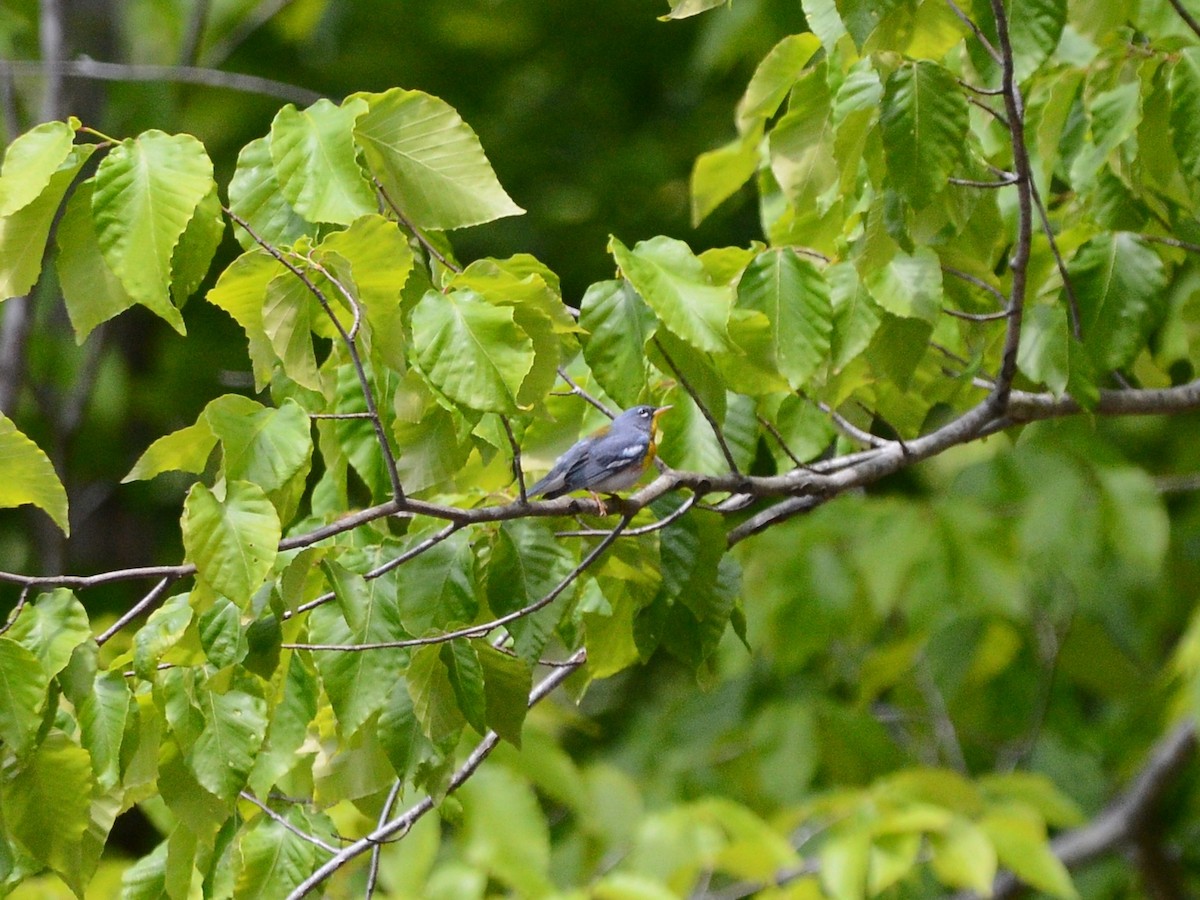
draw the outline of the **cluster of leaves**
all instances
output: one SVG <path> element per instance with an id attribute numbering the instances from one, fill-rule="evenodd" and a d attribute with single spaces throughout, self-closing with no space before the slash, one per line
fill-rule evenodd
<path id="1" fill-rule="evenodd" d="M 1021 647 L 1005 619 L 1031 620 L 1012 564 L 961 551 L 990 541 L 980 508 L 876 509 L 876 525 L 856 536 L 814 517 L 819 550 L 768 578 L 758 568 L 786 551 L 730 553 L 729 508 L 693 508 L 671 494 L 630 510 L 616 530 L 556 531 L 571 503 L 525 505 L 514 461 L 537 470 L 603 417 L 589 405 L 671 404 L 659 453 L 670 468 L 707 475 L 790 473 L 874 430 L 914 439 L 988 398 L 1016 346 L 1017 387 L 1097 404 L 1114 371 L 1144 387 L 1168 387 L 1193 377 L 1197 355 L 1195 262 L 1186 250 L 1200 195 L 1200 48 L 1171 10 L 1146 3 L 1126 25 L 1056 0 L 1014 3 L 1007 23 L 981 2 L 961 17 L 942 0 L 803 4 L 812 32 L 786 38 L 762 61 L 735 113 L 736 139 L 696 161 L 692 204 L 698 222 L 755 179 L 766 242 L 697 252 L 673 237 L 608 243 L 617 277 L 591 285 L 574 311 L 551 270 L 529 254 L 460 264 L 445 233 L 522 212 L 499 185 L 475 135 L 440 98 L 402 88 L 280 110 L 268 134 L 244 146 L 222 200 L 205 147 L 195 137 L 151 131 L 118 141 L 71 121 L 42 124 L 12 143 L 0 171 L 0 295 L 26 294 L 40 277 L 57 277 L 77 339 L 137 303 L 183 332 L 183 304 L 204 280 L 229 220 L 243 250 L 205 295 L 244 329 L 257 398 L 217 396 L 193 424 L 151 443 L 126 480 L 178 471 L 199 475 L 182 504 L 183 564 L 111 576 L 155 579 L 138 628 L 126 617 L 96 633 L 88 615 L 65 579 L 30 580 L 0 644 L 1 885 L 50 868 L 82 896 L 117 815 L 136 805 L 162 830 L 162 844 L 123 873 L 125 895 L 277 895 L 299 889 L 345 837 L 371 832 L 401 791 L 438 798 L 468 866 L 438 863 L 441 836 L 431 820 L 419 822 L 382 869 L 395 891 L 481 896 L 489 878 L 529 896 L 553 891 L 552 867 L 603 896 L 675 896 L 709 873 L 759 883 L 795 868 L 794 896 L 854 897 L 937 884 L 987 891 L 999 864 L 1058 897 L 1075 891 L 1046 842 L 1046 829 L 1079 822 L 1079 811 L 1043 778 L 915 770 L 760 813 L 713 797 L 644 816 L 624 776 L 608 765 L 576 767 L 549 737 L 557 722 L 524 727 L 539 661 L 569 657 L 575 693 L 665 651 L 695 674 L 716 680 L 725 632 L 772 620 L 798 674 L 845 623 L 827 600 L 843 584 L 846 611 L 865 603 L 880 630 L 902 609 L 913 629 L 863 665 L 862 706 L 898 690 L 930 645 L 965 625 L 903 598 L 967 596 L 985 613 L 971 627 L 972 667 L 953 676 L 978 686 L 1003 677 Z M 1 505 L 35 504 L 67 528 L 66 495 L 44 453 L 0 417 Z M 1135 521 L 1140 551 L 1119 558 L 1135 572 L 1155 568 L 1163 553 L 1161 510 L 1144 480 L 1118 468 L 1096 476 L 1107 508 L 1097 532 Z M 475 771 L 451 801 L 460 747 L 490 732 L 507 742 L 500 767 Z M 558 861 L 532 785 L 575 817 Z M 787 837 L 807 821 L 824 827 L 812 872 Z M 43 273 L 46 245 L 59 214 L 54 264 Z M 795 586 L 821 581 L 821 603 Z M 743 601 L 743 564 L 758 595 Z M 1024 170 L 1030 207 L 1013 191 Z M 675 16 L 712 5 L 679 2 Z M 862 744 L 892 747 L 876 730 Z M 606 859 L 634 848 L 612 873 Z M 1047 227 L 1029 233 L 1035 206 Z"/>

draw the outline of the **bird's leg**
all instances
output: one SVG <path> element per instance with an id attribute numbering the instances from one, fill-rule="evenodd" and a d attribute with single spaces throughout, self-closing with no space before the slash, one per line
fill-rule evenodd
<path id="1" fill-rule="evenodd" d="M 607 509 L 605 503 L 595 491 L 588 490 L 589 494 L 596 503 L 599 509 L 598 514 L 599 516 L 603 517 L 607 515 Z"/>

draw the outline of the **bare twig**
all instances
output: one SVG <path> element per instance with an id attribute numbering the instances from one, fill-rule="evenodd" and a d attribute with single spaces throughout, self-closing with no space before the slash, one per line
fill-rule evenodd
<path id="1" fill-rule="evenodd" d="M 959 738 L 944 697 L 930 671 L 927 659 L 923 655 L 917 662 L 915 669 L 915 681 L 929 711 L 937 743 L 945 762 L 957 771 L 964 774 L 968 771 L 965 758 Z"/>
<path id="2" fill-rule="evenodd" d="M 570 389 L 570 393 L 579 396 L 610 419 L 614 419 L 616 414 L 597 399 L 582 388 L 573 380 L 563 367 L 559 366 L 557 372 L 560 378 L 567 383 Z"/>
<path id="3" fill-rule="evenodd" d="M 1176 12 L 1180 17 L 1197 36 L 1200 37 L 1200 23 L 1188 10 L 1183 4 L 1182 0 L 1168 0 Z"/>
<path id="4" fill-rule="evenodd" d="M 680 506 L 663 518 L 646 525 L 624 531 L 624 537 L 632 537 L 644 535 L 662 529 L 684 515 L 690 509 L 696 504 L 698 498 L 694 494 L 687 497 Z M 555 537 L 602 537 L 608 534 L 608 530 L 594 529 L 579 529 L 555 532 Z"/>
<path id="5" fill-rule="evenodd" d="M 776 441 L 783 451 L 797 468 L 807 468 L 806 464 L 790 449 L 782 435 L 772 422 L 760 415 L 756 417 L 761 425 Z"/>
<path id="6" fill-rule="evenodd" d="M 453 522 L 396 557 L 363 574 L 364 580 L 373 580 L 397 568 L 441 542 L 463 527 L 463 523 Z M 335 599 L 336 593 L 331 591 L 299 606 L 294 610 L 287 610 L 282 614 L 285 620 L 322 605 Z"/>
<path id="7" fill-rule="evenodd" d="M 267 816 L 303 840 L 314 845 L 328 853 L 333 854 L 338 853 L 338 848 L 313 835 L 306 833 L 247 791 L 238 792 L 240 797 L 256 806 Z"/>
<path id="8" fill-rule="evenodd" d="M 226 207 L 222 207 L 225 214 L 242 228 L 261 247 L 300 280 L 305 287 L 318 301 L 330 319 L 346 348 L 357 376 L 367 409 L 375 432 L 391 485 L 394 500 L 402 504 L 405 498 L 392 449 L 375 403 L 374 394 L 359 354 L 355 338 L 346 329 L 333 310 L 329 300 L 303 269 L 288 259 L 286 255 L 258 235 L 245 219 Z M 351 299 L 352 308 L 358 307 Z"/>
<path id="9" fill-rule="evenodd" d="M 585 571 L 589 568 L 625 529 L 634 514 L 628 512 L 618 523 L 584 558 L 581 562 L 544 596 L 524 607 L 490 621 L 470 626 L 446 633 L 419 638 L 348 645 L 305 643 L 282 643 L 283 648 L 313 651 L 354 652 L 422 646 L 448 642 L 456 639 L 482 637 L 494 630 L 534 613 L 550 604 Z"/>
<path id="10" fill-rule="evenodd" d="M 1010 176 L 997 181 L 986 181 L 954 177 L 948 178 L 949 183 L 958 186 L 970 187 L 986 189 L 996 189 L 1010 186 L 1016 183 L 1018 179 L 1016 176 Z"/>
<path id="11" fill-rule="evenodd" d="M 462 272 L 464 268 L 445 256 L 428 238 L 406 215 L 392 199 L 380 181 L 376 176 L 372 176 L 372 180 L 381 197 L 397 218 L 401 225 L 413 235 L 431 257 L 435 259 L 444 267 L 455 272 Z"/>
<path id="12" fill-rule="evenodd" d="M 949 307 L 942 307 L 942 312 L 956 318 L 976 322 L 987 322 L 1001 320 L 1006 318 L 1011 314 L 1007 310 L 991 313 L 972 313 L 966 312 Z"/>
<path id="13" fill-rule="evenodd" d="M 376 828 L 372 833 L 338 852 L 334 857 L 320 867 L 288 895 L 287 900 L 300 900 L 332 874 L 360 855 L 392 836 L 406 834 L 417 821 L 433 809 L 435 804 L 433 797 L 428 796 L 401 815 Z M 489 731 L 451 778 L 444 795 L 452 793 L 468 780 L 497 745 L 500 737 L 493 731 Z M 571 656 L 565 665 L 556 669 L 534 688 L 529 699 L 530 708 L 540 702 L 586 662 L 586 651 L 581 649 Z"/>
<path id="14" fill-rule="evenodd" d="M 160 600 L 176 579 L 170 576 L 165 577 L 138 602 L 121 616 L 108 628 L 96 637 L 96 643 L 101 646 L 109 640 L 133 620 Z"/>
<path id="15" fill-rule="evenodd" d="M 374 896 L 378 875 L 383 843 L 377 842 L 372 845 L 365 894 L 365 900 L 370 900 Z M 385 826 L 391 815 L 404 783 L 404 778 L 398 778 L 392 786 L 380 812 L 377 822 L 377 829 Z"/>
<path id="16" fill-rule="evenodd" d="M 21 614 L 27 602 L 31 587 L 30 585 L 25 585 L 21 591 L 17 602 L 4 624 L 0 629 L 0 635 L 2 635 L 12 628 Z"/>
<path id="17" fill-rule="evenodd" d="M 513 473 L 517 481 L 519 493 L 519 501 L 523 504 L 528 502 L 524 477 L 521 462 L 521 453 L 519 444 L 516 440 L 510 423 L 507 416 L 501 415 L 500 418 L 512 450 L 511 464 Z"/>
<path id="18" fill-rule="evenodd" d="M 1033 201 L 1038 212 L 1043 232 L 1046 237 L 1062 281 L 1068 305 L 1068 310 L 1073 336 L 1078 340 L 1082 340 L 1081 316 L 1077 297 L 1065 262 L 1062 256 L 1046 209 L 1035 182 L 1031 180 L 1030 185 Z"/>
<path id="19" fill-rule="evenodd" d="M 206 68 L 103 62 L 85 58 L 76 60 L 61 60 L 51 63 L 33 60 L 10 60 L 3 63 L 16 75 L 42 75 L 49 71 L 66 77 L 105 81 L 185 83 L 232 90 L 270 97 L 306 106 L 322 98 L 322 94 L 294 85 L 267 78 Z"/>
<path id="20" fill-rule="evenodd" d="M 693 386 L 675 363 L 659 339 L 655 337 L 654 342 L 668 366 L 686 392 L 691 398 L 702 415 L 708 423 L 731 472 L 737 475 L 740 471 L 723 433 L 719 422 L 701 399 Z"/>
<path id="21" fill-rule="evenodd" d="M 1182 240 L 1172 237 L 1147 234 L 1138 235 L 1145 240 L 1185 250 L 1192 253 L 1200 253 L 1200 244 Z"/>
<path id="22" fill-rule="evenodd" d="M 946 0 L 948 5 L 957 17 L 967 25 L 992 59 L 998 64 L 1002 64 L 1000 52 L 991 43 L 981 29 L 958 5 L 954 0 Z"/>
<path id="23" fill-rule="evenodd" d="M 1008 299 L 1000 290 L 983 279 L 955 267 L 943 264 L 941 267 L 942 271 L 982 289 L 991 294 L 1001 305 L 1007 307 Z"/>

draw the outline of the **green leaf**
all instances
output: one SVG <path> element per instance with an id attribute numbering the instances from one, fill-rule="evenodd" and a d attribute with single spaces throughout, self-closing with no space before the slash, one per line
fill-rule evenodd
<path id="1" fill-rule="evenodd" d="M 518 405 L 527 408 L 542 400 L 554 384 L 561 359 L 561 335 L 580 331 L 562 302 L 557 277 L 531 256 L 519 255 L 507 260 L 484 259 L 475 261 L 464 271 L 455 275 L 449 287 L 473 289 L 492 305 L 512 308 L 515 325 L 531 339 L 535 361 L 522 382 L 517 398 Z"/>
<path id="2" fill-rule="evenodd" d="M 570 571 L 576 562 L 573 555 L 554 534 L 554 530 L 548 523 L 531 519 L 519 519 L 503 523 L 497 533 L 488 570 L 488 605 L 496 615 L 506 615 L 523 609 L 545 597 Z M 509 623 L 507 629 L 514 639 L 514 648 L 519 657 L 529 663 L 538 659 L 561 614 L 562 606 L 558 601 Z"/>
<path id="3" fill-rule="evenodd" d="M 733 301 L 733 289 L 726 285 L 715 285 L 701 263 L 684 242 L 662 236 L 638 243 L 631 251 L 615 237 L 610 237 L 609 248 L 623 274 L 668 328 L 698 349 L 711 352 L 731 349 L 727 329 Z"/>
<path id="4" fill-rule="evenodd" d="M 20 209 L 0 217 L 0 300 L 28 293 L 39 277 L 50 231 L 62 200 L 79 171 L 94 149 L 93 145 L 75 146 L 57 167 L 46 184 L 32 201 L 24 205 Z"/>
<path id="5" fill-rule="evenodd" d="M 931 865 L 937 877 L 947 886 L 974 891 L 985 896 L 991 892 L 998 864 L 996 850 L 986 833 L 971 821 L 961 818 L 955 818 L 949 827 L 940 832 L 928 835 L 932 852 Z"/>
<path id="6" fill-rule="evenodd" d="M 484 674 L 472 642 L 466 639 L 456 639 L 440 646 L 440 658 L 445 668 L 459 708 L 467 722 L 477 733 L 484 734 L 487 729 L 485 717 Z"/>
<path id="7" fill-rule="evenodd" d="M 458 532 L 421 554 L 397 570 L 395 582 L 396 604 L 405 629 L 411 634 L 423 635 L 473 621 L 478 610 L 474 580 L 475 554 L 466 532 Z M 414 544 L 427 535 L 414 535 L 410 542 Z"/>
<path id="8" fill-rule="evenodd" d="M 325 605 L 313 611 L 310 617 L 309 639 L 314 643 L 344 645 L 402 640 L 410 637 L 401 624 L 395 596 L 379 578 L 369 582 L 335 563 L 325 562 L 323 567 L 336 593 L 338 605 Z M 378 649 L 361 652 L 321 652 L 316 655 L 317 668 L 336 717 L 339 730 L 344 738 L 349 738 L 383 705 L 404 668 L 409 653 L 402 649 Z"/>
<path id="9" fill-rule="evenodd" d="M 820 38 L 821 44 L 827 53 L 833 53 L 838 42 L 848 33 L 839 13 L 835 0 L 801 0 L 801 4 L 807 24 L 812 33 Z"/>
<path id="10" fill-rule="evenodd" d="M 252 482 L 267 492 L 280 489 L 312 458 L 311 426 L 308 415 L 300 405 L 290 398 L 284 400 L 278 408 L 269 408 L 240 395 L 226 395 L 209 403 L 202 415 L 223 446 L 223 472 L 227 479 Z"/>
<path id="11" fill-rule="evenodd" d="M 589 334 L 583 344 L 583 354 L 595 378 L 609 395 L 623 407 L 634 406 L 647 390 L 645 344 L 654 333 L 656 325 L 655 315 L 627 281 L 611 280 L 592 284 L 585 293 L 580 306 L 580 324 Z"/>
<path id="12" fill-rule="evenodd" d="M 867 348 L 880 323 L 878 311 L 852 263 L 846 262 L 829 266 L 824 273 L 829 287 L 833 314 L 830 353 L 831 370 L 838 372 Z"/>
<path id="13" fill-rule="evenodd" d="M 186 593 L 170 597 L 158 609 L 151 613 L 147 621 L 134 635 L 134 668 L 140 677 L 150 680 L 153 676 L 155 667 L 162 656 L 181 639 L 194 613 L 188 601 L 190 597 Z"/>
<path id="14" fill-rule="evenodd" d="M 391 368 L 403 373 L 407 366 L 405 351 L 405 333 L 400 306 L 400 294 L 413 267 L 413 252 L 404 234 L 395 223 L 378 215 L 370 215 L 356 219 L 347 229 L 327 235 L 317 247 L 317 258 L 323 260 L 328 253 L 335 253 L 348 263 L 358 302 L 365 308 L 366 320 L 370 327 L 370 348 Z"/>
<path id="15" fill-rule="evenodd" d="M 550 894 L 553 888 L 546 874 L 550 861 L 549 835 L 543 813 L 531 788 L 511 772 L 500 768 L 483 767 L 458 792 L 463 804 L 464 819 L 462 839 L 466 858 L 508 886 L 519 896 L 535 897 Z"/>
<path id="16" fill-rule="evenodd" d="M 922 209 L 945 188 L 963 152 L 968 128 L 968 104 L 952 74 L 933 62 L 923 60 L 902 65 L 885 82 L 881 120 L 884 150 L 888 169 L 888 183 L 897 189 L 914 209 Z"/>
<path id="17" fill-rule="evenodd" d="M 204 719 L 204 727 L 188 753 L 188 761 L 199 783 L 213 795 L 223 800 L 230 800 L 243 788 L 266 730 L 265 702 L 260 698 L 235 690 L 222 693 L 210 686 L 198 690 L 199 706 Z"/>
<path id="18" fill-rule="evenodd" d="M 92 218 L 92 202 L 94 179 L 87 179 L 76 187 L 69 200 L 56 232 L 58 249 L 57 270 L 66 306 L 78 344 L 82 342 L 95 327 L 136 304 L 136 299 L 129 295 L 103 258 L 96 236 Z"/>
<path id="19" fill-rule="evenodd" d="M 264 331 L 276 356 L 282 364 L 284 372 L 297 383 L 311 390 L 321 390 L 321 385 L 313 345 L 313 331 L 321 317 L 325 315 L 316 298 L 305 283 L 291 271 L 282 271 L 267 284 L 265 300 L 261 300 L 261 317 Z"/>
<path id="20" fill-rule="evenodd" d="M 1170 79 L 1171 99 L 1170 122 L 1174 148 L 1185 174 L 1194 184 L 1200 182 L 1200 47 L 1188 47 L 1179 51 L 1177 59 L 1171 69 Z"/>
<path id="21" fill-rule="evenodd" d="M 370 107 L 356 122 L 355 135 L 372 173 L 380 180 L 388 196 L 417 227 L 447 231 L 525 212 L 501 188 L 476 136 L 448 103 L 423 92 L 396 88 L 380 94 L 355 94 L 351 99 L 364 98 Z"/>
<path id="22" fill-rule="evenodd" d="M 997 802 L 1014 801 L 1026 804 L 1049 824 L 1059 828 L 1076 827 L 1084 824 L 1086 818 L 1076 803 L 1047 777 L 1039 773 L 1023 771 L 1013 771 L 1005 773 L 995 773 L 982 776 L 979 780 L 979 787 L 985 796 Z M 1152 495 L 1144 499 L 1154 502 L 1158 499 Z M 1163 522 L 1155 529 L 1161 533 Z M 1143 475 L 1139 470 L 1134 477 Z M 1152 488 L 1146 478 L 1146 486 Z"/>
<path id="23" fill-rule="evenodd" d="M 72 152 L 78 119 L 70 123 L 54 121 L 39 124 L 17 137 L 6 149 L 0 175 L 0 218 L 7 217 L 34 202 L 50 184 L 53 177 Z"/>
<path id="24" fill-rule="evenodd" d="M 517 747 L 521 746 L 522 728 L 528 708 L 529 696 L 532 686 L 532 671 L 529 665 L 521 659 L 496 649 L 486 642 L 480 641 L 476 645 L 483 671 L 486 702 L 486 724 L 502 738 Z"/>
<path id="25" fill-rule="evenodd" d="M 193 485 L 186 498 L 181 523 L 187 558 L 197 565 L 197 577 L 213 589 L 244 608 L 254 593 L 262 584 L 273 567 L 281 534 L 279 519 L 274 507 L 259 486 L 245 481 L 231 481 L 226 484 L 225 497 L 219 498 L 201 482 Z"/>
<path id="26" fill-rule="evenodd" d="M 201 614 L 198 623 L 198 630 L 200 643 L 210 663 L 218 669 L 233 665 L 242 660 L 247 653 L 247 639 L 240 620 L 240 611 L 232 602 L 224 598 L 218 598 L 215 602 Z"/>
<path id="27" fill-rule="evenodd" d="M 1036 383 L 1044 384 L 1058 396 L 1066 390 L 1069 376 L 1069 336 L 1066 307 L 1062 304 L 1050 304 L 1038 303 L 1026 307 L 1022 321 L 1021 338 L 1018 353 L 1018 365 L 1021 372 Z"/>
<path id="28" fill-rule="evenodd" d="M 251 790 L 258 796 L 266 796 L 280 778 L 295 766 L 301 758 L 299 751 L 307 736 L 308 728 L 318 711 L 319 689 L 316 675 L 298 654 L 292 654 L 289 661 L 280 696 L 273 709 L 265 741 L 248 779 Z"/>
<path id="29" fill-rule="evenodd" d="M 204 471 L 217 439 L 203 413 L 196 423 L 164 436 L 153 442 L 141 456 L 127 475 L 121 481 L 126 483 L 138 480 L 147 480 L 167 471 L 179 471 L 198 474 Z"/>
<path id="30" fill-rule="evenodd" d="M 255 250 L 243 254 L 221 273 L 215 286 L 207 294 L 208 301 L 229 313 L 246 333 L 254 371 L 256 388 L 260 390 L 270 381 L 276 358 L 263 321 L 263 305 L 268 286 L 275 277 L 285 270 L 277 261 L 264 251 Z"/>
<path id="31" fill-rule="evenodd" d="M 353 131 L 357 120 L 368 109 L 365 99 L 353 98 L 339 106 L 324 98 L 300 112 L 290 103 L 279 111 L 272 122 L 270 136 L 270 153 L 283 196 L 299 215 L 312 222 L 324 222 L 348 225 L 361 215 L 377 212 L 375 197 L 357 162 Z"/>
<path id="32" fill-rule="evenodd" d="M 668 0 L 668 4 L 671 11 L 667 14 L 659 17 L 659 21 L 666 21 L 687 18 L 697 15 L 725 4 L 728 0 Z"/>
<path id="33" fill-rule="evenodd" d="M 198 288 L 207 274 L 213 258 L 224 234 L 224 220 L 215 183 L 211 190 L 201 201 L 174 250 L 171 262 L 171 295 L 175 305 L 181 308 L 187 300 Z"/>
<path id="34" fill-rule="evenodd" d="M 412 312 L 413 340 L 417 363 L 432 385 L 462 406 L 478 411 L 506 413 L 516 413 L 518 392 L 535 359 L 532 340 L 515 324 L 513 308 L 491 305 L 473 289 L 459 289 L 444 295 L 436 291 L 428 291 Z"/>
<path id="35" fill-rule="evenodd" d="M 992 812 L 983 817 L 979 824 L 995 847 L 1000 864 L 1010 869 L 1023 881 L 1035 888 L 1065 900 L 1074 900 L 1079 896 L 1064 865 L 1050 850 L 1043 823 L 1034 816 L 1008 812 Z"/>
<path id="36" fill-rule="evenodd" d="M 1083 341 L 1096 365 L 1102 369 L 1120 368 L 1129 364 L 1144 346 L 1151 331 L 1157 324 L 1163 312 L 1166 279 L 1161 259 L 1143 238 L 1127 232 L 1099 235 L 1081 246 L 1067 266 L 1078 300 Z"/>
<path id="37" fill-rule="evenodd" d="M 245 145 L 239 153 L 236 168 L 228 186 L 229 204 L 232 211 L 247 222 L 256 235 L 269 244 L 281 249 L 291 247 L 302 236 L 314 237 L 317 231 L 316 225 L 305 220 L 285 198 L 274 168 L 270 136 L 256 139 Z M 236 226 L 233 234 L 245 250 L 257 249 L 258 244 L 246 229 Z"/>
<path id="38" fill-rule="evenodd" d="M 911 255 L 898 251 L 887 264 L 867 276 L 867 286 L 872 297 L 878 305 L 897 316 L 920 319 L 932 325 L 936 324 L 941 312 L 943 287 L 940 262 L 936 253 L 927 247 L 919 247 Z"/>
<path id="39" fill-rule="evenodd" d="M 797 83 L 789 103 L 789 109 L 772 130 L 769 141 L 771 170 L 792 207 L 806 214 L 811 208 L 819 215 L 826 213 L 838 198 L 836 189 L 840 182 L 840 171 L 834 154 L 835 132 L 832 97 L 826 75 L 825 66 L 821 65 L 811 71 Z"/>
<path id="40" fill-rule="evenodd" d="M 408 690 L 413 703 L 413 708 L 426 736 L 435 743 L 440 743 L 454 736 L 464 725 L 465 721 L 445 666 L 441 660 L 441 648 L 436 645 L 428 645 L 417 648 L 413 653 L 405 677 Z"/>
<path id="41" fill-rule="evenodd" d="M 757 124 L 764 123 L 774 116 L 782 102 L 802 75 L 808 62 L 821 47 L 821 41 L 813 34 L 806 33 L 787 36 L 772 48 L 759 64 L 737 106 L 736 121 L 739 132 L 744 135 L 751 133 Z"/>
<path id="42" fill-rule="evenodd" d="M 49 458 L 4 415 L 0 412 L 0 471 L 6 475 L 0 482 L 0 508 L 14 507 L 31 503 L 45 511 L 65 535 L 69 535 L 68 504 L 66 493 Z"/>
<path id="43" fill-rule="evenodd" d="M 71 862 L 88 827 L 93 783 L 92 765 L 88 753 L 59 731 L 52 731 L 22 766 L 7 775 L 0 786 L 5 822 L 11 833 L 32 856 L 64 876 L 69 872 Z"/>
<path id="44" fill-rule="evenodd" d="M 80 736 L 81 742 L 89 754 L 96 781 L 103 790 L 110 790 L 118 783 L 120 776 L 121 748 L 132 701 L 131 693 L 125 677 L 121 672 L 103 672 L 96 675 L 92 691 L 79 711 Z"/>
<path id="45" fill-rule="evenodd" d="M 6 635 L 35 654 L 46 674 L 51 677 L 58 675 L 68 664 L 74 651 L 92 637 L 87 612 L 71 590 L 60 588 L 38 596 L 34 603 L 26 607 Z"/>
<path id="46" fill-rule="evenodd" d="M 121 900 L 160 900 L 166 893 L 167 842 L 164 840 L 151 852 L 124 870 L 121 875 Z"/>
<path id="47" fill-rule="evenodd" d="M 754 174 L 758 167 L 760 159 L 758 145 L 763 137 L 759 131 L 753 131 L 748 135 L 740 137 L 716 149 L 700 154 L 695 160 L 692 171 L 690 186 L 692 226 L 696 227 L 727 199 L 735 194 Z"/>
<path id="48" fill-rule="evenodd" d="M 1016 78 L 1021 82 L 1033 74 L 1050 56 L 1058 44 L 1067 18 L 1067 0 L 1014 0 L 1008 10 L 1008 18 Z"/>
<path id="49" fill-rule="evenodd" d="M 832 307 L 828 288 L 820 272 L 811 262 L 802 259 L 791 249 L 764 252 L 754 260 L 742 276 L 738 289 L 738 306 L 763 312 L 771 322 L 771 345 L 779 368 L 793 389 L 798 389 L 808 381 L 825 361 L 829 352 L 832 327 Z"/>
<path id="50" fill-rule="evenodd" d="M 1142 117 L 1140 81 L 1135 79 L 1091 97 L 1087 109 L 1090 119 L 1090 138 L 1076 155 L 1070 166 L 1070 182 L 1076 190 L 1084 190 L 1090 187 L 1114 150 L 1135 134 Z"/>
<path id="51" fill-rule="evenodd" d="M 212 165 L 202 144 L 190 135 L 169 135 L 153 129 L 114 147 L 100 164 L 95 177 L 93 212 L 98 242 L 104 258 L 129 295 L 169 322 L 179 333 L 185 333 L 182 317 L 170 300 L 173 281 L 172 262 L 175 249 L 202 201 L 214 188 Z"/>
<path id="52" fill-rule="evenodd" d="M 41 722 L 41 712 L 46 700 L 49 677 L 42 668 L 37 657 L 29 650 L 7 637 L 0 637 L 0 729 L 0 738 L 19 755 L 25 753 L 30 747 Z"/>
<path id="53" fill-rule="evenodd" d="M 237 846 L 234 900 L 265 900 L 287 896 L 315 869 L 317 861 L 317 847 L 280 822 L 262 814 L 240 836 Z M 312 829 L 299 807 L 292 805 L 283 816 L 292 827 L 303 833 Z"/>
<path id="54" fill-rule="evenodd" d="M 406 681 L 402 680 L 395 683 L 380 714 L 378 722 L 378 737 L 398 778 L 407 778 L 418 760 L 422 739 L 421 725 L 417 718 L 413 701 L 407 688 Z"/>

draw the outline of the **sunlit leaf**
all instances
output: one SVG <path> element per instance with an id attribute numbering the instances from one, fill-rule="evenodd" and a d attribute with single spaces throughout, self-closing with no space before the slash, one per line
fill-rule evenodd
<path id="1" fill-rule="evenodd" d="M 65 534 L 69 534 L 68 507 L 66 493 L 49 458 L 4 415 L 0 412 L 0 470 L 6 474 L 0 482 L 0 508 L 31 504 L 45 511 Z"/>
<path id="2" fill-rule="evenodd" d="M 240 605 L 245 605 L 273 567 L 281 532 L 278 515 L 260 486 L 244 481 L 227 482 L 225 496 L 220 498 L 202 483 L 194 484 L 185 502 L 182 522 L 183 540 L 188 558 L 197 565 L 198 577 L 215 590 Z"/>
<path id="3" fill-rule="evenodd" d="M 886 80 L 882 108 L 883 143 L 888 167 L 888 183 L 897 189 L 915 209 L 922 209 L 944 189 L 962 154 L 968 126 L 968 105 L 953 75 L 935 63 L 923 60 L 902 65 Z"/>

